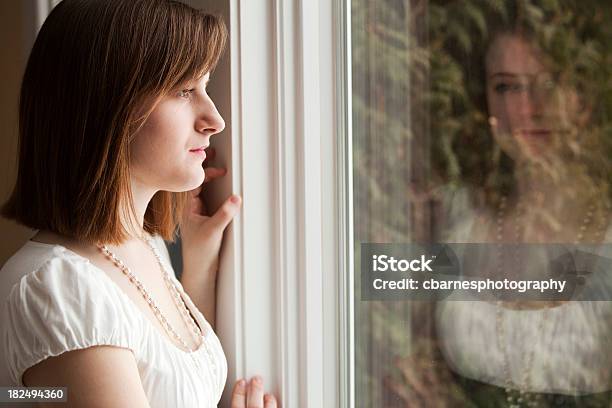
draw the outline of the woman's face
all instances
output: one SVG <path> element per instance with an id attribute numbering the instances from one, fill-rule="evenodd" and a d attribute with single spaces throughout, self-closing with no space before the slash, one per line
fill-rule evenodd
<path id="1" fill-rule="evenodd" d="M 192 190 L 203 183 L 205 176 L 202 164 L 206 156 L 203 149 L 209 145 L 211 136 L 224 130 L 225 124 L 206 90 L 209 72 L 200 79 L 184 85 L 161 100 L 150 115 L 145 123 L 135 136 L 130 147 L 130 165 L 132 178 L 143 185 L 159 190 L 176 192 Z"/>
<path id="2" fill-rule="evenodd" d="M 563 141 L 558 138 L 567 131 L 576 103 L 576 93 L 561 88 L 547 69 L 542 55 L 526 40 L 518 35 L 502 34 L 495 39 L 489 48 L 486 59 L 487 88 L 487 99 L 491 125 L 497 141 L 505 152 L 516 160 L 527 158 L 538 158 L 555 151 L 555 144 Z"/>

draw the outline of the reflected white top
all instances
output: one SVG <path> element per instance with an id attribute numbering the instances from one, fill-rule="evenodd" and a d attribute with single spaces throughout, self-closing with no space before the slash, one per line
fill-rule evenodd
<path id="1" fill-rule="evenodd" d="M 437 331 L 440 338 L 442 351 L 449 366 L 456 372 L 465 377 L 502 387 L 506 387 L 508 378 L 505 368 L 505 357 L 512 381 L 528 391 L 575 395 L 580 395 L 607 391 L 612 388 L 612 338 L 610 334 L 612 327 L 612 302 L 596 301 L 574 301 L 549 309 L 546 313 L 542 310 L 520 310 L 502 309 L 503 332 L 497 330 L 497 305 L 482 301 L 454 301 L 448 300 L 440 303 L 437 309 Z M 529 372 L 529 384 L 524 384 L 525 370 Z M 502 345 L 500 341 L 504 341 L 506 357 Z M 533 354 L 533 361 L 528 360 Z"/>
<path id="2" fill-rule="evenodd" d="M 453 371 L 467 378 L 503 387 L 508 383 L 507 367 L 513 383 L 528 391 L 575 395 L 580 395 L 608 391 L 612 386 L 612 301 L 572 301 L 548 310 L 515 310 L 502 308 L 500 316 L 503 327 L 503 338 L 497 324 L 497 304 L 477 300 L 453 300 L 453 294 L 438 304 L 436 315 L 436 330 L 445 359 Z M 446 238 L 448 242 L 475 242 L 474 225 L 475 213 L 469 206 L 466 191 L 460 191 L 453 199 L 451 208 L 455 212 L 450 218 L 455 222 L 450 233 Z M 612 294 L 611 271 L 597 268 L 587 281 L 587 287 L 591 290 L 601 290 Z M 604 242 L 612 242 L 612 229 L 608 229 Z M 524 373 L 529 372 L 529 384 L 524 384 Z M 530 362 L 528 357 L 532 354 L 534 359 Z"/>
<path id="3" fill-rule="evenodd" d="M 26 369 L 51 356 L 56 356 L 67 351 L 99 345 L 111 345 L 130 349 L 135 357 L 143 387 L 151 407 L 216 407 L 225 385 L 227 373 L 227 363 L 220 342 L 209 324 L 184 291 L 183 299 L 203 331 L 210 356 L 203 344 L 194 353 L 201 366 L 199 371 L 189 352 L 181 350 L 150 321 L 118 286 L 101 270 L 79 255 L 61 246 L 29 241 L 7 261 L 0 272 L 0 294 L 2 302 L 2 346 L 0 350 L 5 364 L 0 364 L 0 385 L 22 385 L 22 375 Z M 162 238 L 156 237 L 155 242 L 167 270 L 172 271 L 168 253 Z M 181 284 L 171 272 L 172 279 L 182 288 Z M 215 369 L 209 363 L 212 356 Z"/>

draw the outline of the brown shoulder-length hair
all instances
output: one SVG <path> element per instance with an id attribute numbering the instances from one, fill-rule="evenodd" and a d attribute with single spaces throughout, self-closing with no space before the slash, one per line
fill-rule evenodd
<path id="1" fill-rule="evenodd" d="M 183 83 L 198 78 L 214 69 L 225 46 L 227 31 L 221 19 L 175 1 L 161 0 L 65 0 L 53 9 L 40 30 L 28 60 L 22 82 L 19 106 L 19 159 L 17 181 L 11 196 L 1 209 L 1 215 L 31 228 L 51 231 L 90 243 L 100 242 L 118 244 L 126 238 L 128 232 L 122 222 L 122 214 L 133 214 L 134 210 L 130 186 L 129 143 L 162 97 Z M 173 241 L 188 193 L 159 191 L 152 199 L 146 211 L 144 225 L 146 231 Z"/>

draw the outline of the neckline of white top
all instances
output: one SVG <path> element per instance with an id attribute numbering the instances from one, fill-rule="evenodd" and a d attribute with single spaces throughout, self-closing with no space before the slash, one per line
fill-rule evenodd
<path id="1" fill-rule="evenodd" d="M 112 284 L 115 289 L 119 294 L 138 314 L 142 320 L 144 320 L 150 329 L 163 339 L 163 341 L 179 352 L 188 355 L 199 353 L 207 346 L 203 343 L 208 340 L 209 332 L 208 327 L 198 316 L 193 309 L 194 305 L 189 299 L 183 296 L 184 291 L 180 291 L 180 295 L 191 314 L 201 329 L 203 338 L 197 349 L 191 351 L 185 350 L 171 340 L 158 329 L 144 314 L 134 303 L 124 291 L 101 269 L 94 264 L 87 258 L 59 244 L 44 243 L 38 241 L 34 241 L 30 239 L 27 244 L 37 245 L 47 247 L 58 248 L 64 252 L 85 262 L 89 265 L 105 279 L 108 283 Z"/>

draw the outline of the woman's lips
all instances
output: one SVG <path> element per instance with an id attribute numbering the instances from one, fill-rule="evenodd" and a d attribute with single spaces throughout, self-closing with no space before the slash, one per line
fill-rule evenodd
<path id="1" fill-rule="evenodd" d="M 523 129 L 518 133 L 522 136 L 532 138 L 536 138 L 547 139 L 551 136 L 551 131 L 548 129 Z"/>
<path id="2" fill-rule="evenodd" d="M 206 157 L 206 153 L 204 149 L 200 148 L 199 149 L 195 149 L 189 150 L 191 152 L 201 156 L 201 157 L 205 159 Z"/>
<path id="3" fill-rule="evenodd" d="M 552 131 L 548 129 L 523 129 L 515 133 L 518 139 L 519 145 L 521 145 L 533 154 L 539 155 L 549 147 L 552 142 Z"/>

